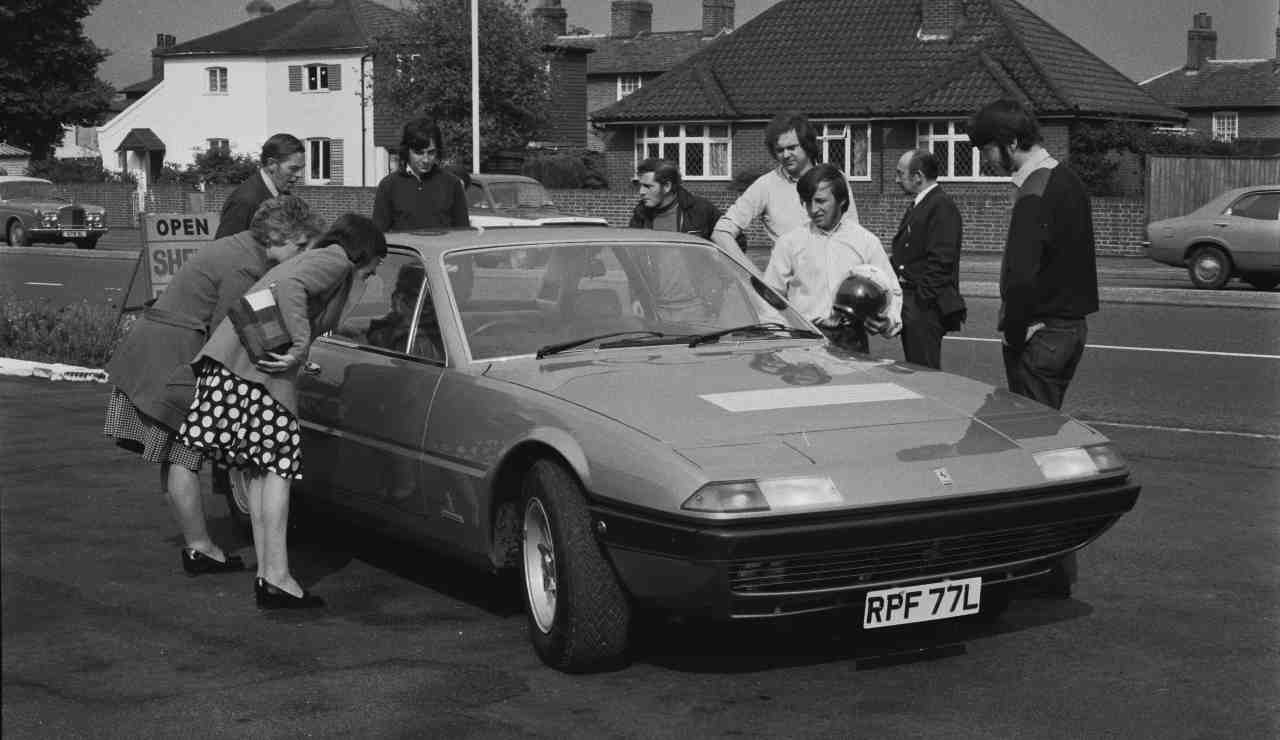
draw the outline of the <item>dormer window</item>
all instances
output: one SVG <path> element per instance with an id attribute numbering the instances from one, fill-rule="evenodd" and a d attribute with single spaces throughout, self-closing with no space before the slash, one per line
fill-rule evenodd
<path id="1" fill-rule="evenodd" d="M 617 79 L 617 99 L 620 100 L 641 88 L 643 84 L 643 78 L 639 75 L 619 75 Z"/>
<path id="2" fill-rule="evenodd" d="M 206 68 L 208 83 L 208 92 L 211 94 L 226 94 L 228 90 L 228 72 L 226 67 L 210 67 Z"/>

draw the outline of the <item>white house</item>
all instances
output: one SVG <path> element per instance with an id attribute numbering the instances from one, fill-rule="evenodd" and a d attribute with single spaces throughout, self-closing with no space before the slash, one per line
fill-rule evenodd
<path id="1" fill-rule="evenodd" d="M 165 34 L 154 53 L 157 63 L 150 90 L 97 130 L 104 167 L 133 172 L 143 188 L 165 162 L 190 163 L 197 154 L 216 147 L 257 157 L 263 142 L 276 132 L 292 133 L 306 144 L 306 183 L 310 185 L 374 185 L 391 167 L 391 151 L 384 146 L 390 132 L 375 133 L 374 97 L 367 81 L 373 62 L 370 46 L 376 37 L 393 32 L 404 23 L 401 13 L 371 0 L 302 0 L 275 11 L 264 0 L 255 0 L 248 5 L 252 19 L 230 28 L 177 45 Z M 377 118 L 378 128 L 386 128 L 385 114 Z"/>

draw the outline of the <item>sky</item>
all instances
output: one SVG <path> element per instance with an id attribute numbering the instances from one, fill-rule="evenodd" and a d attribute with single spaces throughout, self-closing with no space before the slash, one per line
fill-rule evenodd
<path id="1" fill-rule="evenodd" d="M 1209 12 L 1218 35 L 1218 58 L 1270 58 L 1275 56 L 1275 36 L 1280 0 L 1020 0 L 1020 2 L 1137 83 L 1182 64 L 1186 57 L 1186 32 L 1196 11 Z M 249 20 L 244 8 L 249 0 L 104 0 L 84 23 L 87 35 L 98 45 L 113 52 L 100 69 L 100 77 L 119 88 L 150 77 L 150 52 L 157 33 L 171 33 L 181 43 Z M 700 28 L 702 4 L 697 0 L 652 0 L 654 31 Z M 610 18 L 610 0 L 562 0 L 570 26 L 583 26 L 597 33 L 608 33 Z M 780 0 L 736 0 L 735 18 L 739 27 Z M 408 0 L 381 0 L 393 8 Z M 286 0 L 271 0 L 278 9 L 290 3 Z M 537 0 L 526 0 L 531 7 Z"/>

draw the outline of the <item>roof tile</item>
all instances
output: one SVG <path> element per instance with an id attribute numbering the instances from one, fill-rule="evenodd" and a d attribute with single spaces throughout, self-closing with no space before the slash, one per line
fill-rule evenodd
<path id="1" fill-rule="evenodd" d="M 162 56 L 246 54 L 260 55 L 367 48 L 376 37 L 392 33 L 404 25 L 404 14 L 372 0 L 300 0 L 274 12 L 223 30 L 179 44 L 158 53 Z"/>
<path id="2" fill-rule="evenodd" d="M 1280 106 L 1280 59 L 1268 60 L 1209 60 L 1201 70 L 1193 71 L 1177 68 L 1144 83 L 1143 88 L 1154 97 L 1172 106 L 1184 109 L 1233 107 L 1267 107 Z"/>

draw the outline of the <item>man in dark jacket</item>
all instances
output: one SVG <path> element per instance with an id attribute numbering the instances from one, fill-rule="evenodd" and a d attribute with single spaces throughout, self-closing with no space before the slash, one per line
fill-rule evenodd
<path id="1" fill-rule="evenodd" d="M 674 163 L 659 159 L 646 159 L 637 166 L 637 183 L 641 198 L 634 210 L 629 226 L 633 228 L 644 228 L 693 234 L 709 240 L 713 229 L 721 214 L 720 210 L 706 199 L 692 194 L 683 187 L 679 169 Z"/>
<path id="2" fill-rule="evenodd" d="M 290 193 L 293 186 L 301 177 L 306 164 L 303 143 L 292 135 L 285 133 L 273 134 L 264 144 L 260 154 L 260 170 L 233 190 L 223 205 L 215 238 L 220 238 L 247 230 L 259 205 L 267 199 Z"/>
<path id="3" fill-rule="evenodd" d="M 902 328 L 901 337 L 905 360 L 936 369 L 941 369 L 940 353 L 944 333 L 959 329 L 966 316 L 965 305 L 959 291 L 959 260 L 962 236 L 962 220 L 958 209 L 948 194 L 938 187 L 939 160 L 931 151 L 917 149 L 904 153 L 898 161 L 896 179 L 903 191 L 914 199 L 893 239 L 891 261 L 903 291 Z"/>
<path id="4" fill-rule="evenodd" d="M 1017 100 L 998 100 L 978 111 L 970 122 L 969 138 L 991 163 L 1010 174 L 1017 189 L 1002 263 L 1000 282 L 1001 304 L 998 330 L 1004 334 L 1004 361 L 1010 390 L 1059 409 L 1083 353 L 1087 339 L 1086 317 L 1099 309 L 1094 235 L 1089 194 L 1078 176 L 1043 149 L 1039 126 L 1033 115 Z"/>

